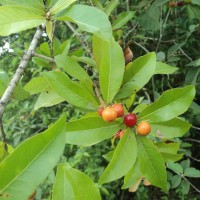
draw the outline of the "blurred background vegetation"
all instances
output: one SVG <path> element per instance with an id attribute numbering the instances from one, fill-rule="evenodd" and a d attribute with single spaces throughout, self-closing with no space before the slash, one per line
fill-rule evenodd
<path id="1" fill-rule="evenodd" d="M 173 75 L 155 75 L 145 88 L 152 102 L 159 97 L 162 92 L 168 89 L 191 84 L 196 86 L 197 92 L 196 98 L 188 111 L 183 117 L 193 125 L 190 131 L 182 138 L 177 140 L 181 142 L 181 151 L 185 153 L 183 159 L 178 162 L 184 168 L 190 166 L 198 169 L 200 160 L 200 153 L 199 149 L 200 137 L 200 58 L 200 4 L 199 0 L 194 0 L 190 3 L 184 1 L 183 6 L 176 6 L 175 0 L 175 7 L 169 7 L 169 0 L 130 0 L 119 1 L 115 0 L 105 1 L 100 1 L 94 0 L 88 1 L 80 0 L 79 3 L 95 6 L 105 11 L 113 25 L 113 34 L 116 40 L 119 41 L 123 49 L 128 46 L 134 54 L 133 60 L 149 51 L 155 51 L 159 60 L 167 63 L 172 66 L 176 66 L 180 69 Z M 30 96 L 25 94 L 22 99 L 18 95 L 14 95 L 7 107 L 3 118 L 5 130 L 7 135 L 8 143 L 15 147 L 25 139 L 44 130 L 59 117 L 62 112 L 67 113 L 67 120 L 79 118 L 83 113 L 72 106 L 64 102 L 54 106 L 40 109 L 34 111 L 34 106 L 39 95 Z M 188 178 L 178 177 L 174 172 L 169 170 L 168 173 L 168 185 L 170 189 L 168 194 L 163 193 L 158 189 L 152 186 L 146 187 L 141 184 L 137 192 L 131 193 L 126 190 L 120 190 L 124 180 L 121 179 L 105 185 L 100 188 L 102 199 L 109 200 L 150 199 L 154 200 L 163 199 L 169 200 L 186 199 L 195 200 L 200 199 L 200 193 L 199 180 L 194 178 Z M 62 160 L 67 160 L 72 166 L 84 172 L 97 181 L 107 164 L 107 161 L 101 156 L 108 152 L 112 147 L 112 141 L 108 140 L 100 143 L 91 147 L 84 147 L 67 145 Z M 0 37 L 0 48 L 9 43 L 13 52 L 7 48 L 3 48 L 0 57 L 0 72 L 1 80 L 6 81 L 7 75 L 10 79 L 17 68 L 23 54 L 26 50 L 31 40 L 35 30 L 29 30 L 6 37 Z M 52 47 L 69 39 L 71 40 L 69 54 L 79 56 L 90 56 L 83 45 L 66 24 L 60 22 L 56 24 L 54 43 L 52 45 L 44 33 L 41 43 L 46 42 Z M 43 71 L 50 70 L 55 66 L 39 59 L 34 59 L 30 63 L 22 80 L 20 85 L 24 86 L 31 78 L 36 77 Z M 50 199 L 52 186 L 55 176 L 54 170 L 44 182 L 37 189 L 36 199 Z M 86 48 L 91 52 L 91 35 L 81 32 L 81 40 L 86 41 L 88 45 Z M 142 90 L 137 96 L 136 101 L 148 101 L 147 97 Z M 95 73 L 88 69 L 88 73 L 95 78 Z M 127 11 L 134 11 L 130 17 Z M 5 89 L 0 87 L 0 94 Z"/>

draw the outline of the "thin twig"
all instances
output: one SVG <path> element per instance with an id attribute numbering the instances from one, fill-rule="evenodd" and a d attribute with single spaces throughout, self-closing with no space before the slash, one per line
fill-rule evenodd
<path id="1" fill-rule="evenodd" d="M 192 126 L 193 129 L 200 130 L 200 127 Z"/>
<path id="2" fill-rule="evenodd" d="M 89 47 L 89 46 L 82 36 L 82 35 L 77 32 L 70 22 L 65 22 L 66 24 L 69 28 L 74 34 L 76 36 L 83 46 L 83 47 L 88 53 L 92 58 L 93 56 Z"/>
<path id="3" fill-rule="evenodd" d="M 188 181 L 192 188 L 193 187 L 199 194 L 200 192 L 200 191 L 197 187 L 196 189 L 196 185 L 195 187 L 185 176 L 180 176 L 187 181 Z"/>
<path id="4" fill-rule="evenodd" d="M 53 58 L 48 57 L 37 53 L 36 52 L 32 52 L 32 56 L 38 57 L 44 59 L 53 63 L 55 62 Z"/>
<path id="5" fill-rule="evenodd" d="M 25 70 L 28 65 L 28 63 L 31 59 L 32 57 L 32 53 L 35 49 L 38 43 L 38 42 L 42 35 L 42 26 L 39 26 L 35 34 L 27 52 L 24 55 L 14 75 L 5 91 L 0 100 L 0 120 L 2 125 L 2 119 L 3 115 L 6 105 L 8 102 L 16 86 L 24 73 Z M 3 136 L 5 134 L 4 131 L 2 133 L 2 138 L 5 138 L 5 136 Z M 0 127 L 3 128 L 3 126 Z"/>
<path id="6" fill-rule="evenodd" d="M 170 9 L 169 9 L 167 14 L 163 25 L 162 24 L 161 22 L 160 31 L 160 36 L 157 44 L 156 51 L 157 52 L 159 48 L 163 35 L 164 29 L 166 25 L 169 15 L 170 11 Z M 162 6 L 161 8 L 161 21 L 162 19 Z"/>
<path id="7" fill-rule="evenodd" d="M 94 85 L 93 83 L 96 95 L 99 100 L 102 107 L 105 107 L 106 105 L 101 96 L 100 91 L 98 87 L 96 82 L 94 80 Z"/>
<path id="8" fill-rule="evenodd" d="M 142 90 L 144 93 L 146 97 L 149 102 L 150 104 L 151 102 L 150 95 L 148 93 L 146 88 L 142 88 Z"/>
<path id="9" fill-rule="evenodd" d="M 138 43 L 134 41 L 134 45 L 135 44 L 141 48 L 147 53 L 149 53 L 149 52 L 145 47 Z"/>
<path id="10" fill-rule="evenodd" d="M 7 152 L 8 148 L 8 147 L 6 143 L 6 135 L 4 131 L 3 123 L 2 122 L 2 117 L 0 120 L 0 127 L 2 138 L 2 142 L 4 146 L 4 148 Z"/>
<path id="11" fill-rule="evenodd" d="M 186 152 L 186 156 L 197 162 L 200 162 L 200 160 L 195 158 L 191 156 L 187 153 Z"/>
<path id="12" fill-rule="evenodd" d="M 197 142 L 195 143 L 200 143 L 200 141 L 195 139 L 187 138 L 184 140 L 188 141 Z"/>
<path id="13" fill-rule="evenodd" d="M 181 48 L 178 49 L 184 54 L 182 55 L 186 55 L 184 56 L 189 59 L 191 61 L 193 61 L 193 59 L 187 55 L 183 49 Z"/>

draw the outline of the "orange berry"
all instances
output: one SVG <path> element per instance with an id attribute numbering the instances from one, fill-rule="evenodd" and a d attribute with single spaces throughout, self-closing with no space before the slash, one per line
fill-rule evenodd
<path id="1" fill-rule="evenodd" d="M 114 108 L 110 107 L 108 107 L 104 109 L 102 113 L 102 117 L 104 121 L 110 122 L 115 120 L 117 117 L 117 112 Z"/>
<path id="2" fill-rule="evenodd" d="M 140 135 L 146 136 L 147 135 L 151 132 L 151 128 L 150 124 L 146 121 L 143 121 L 139 123 L 137 127 L 137 133 Z"/>
<path id="3" fill-rule="evenodd" d="M 123 104 L 115 104 L 111 107 L 114 108 L 117 112 L 117 117 L 120 117 L 124 115 L 124 109 L 122 105 Z"/>
<path id="4" fill-rule="evenodd" d="M 104 108 L 98 108 L 98 112 L 99 116 L 102 116 L 102 111 L 103 113 Z"/>

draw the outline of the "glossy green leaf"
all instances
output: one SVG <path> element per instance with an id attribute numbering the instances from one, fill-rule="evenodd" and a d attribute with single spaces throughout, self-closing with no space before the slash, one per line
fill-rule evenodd
<path id="1" fill-rule="evenodd" d="M 53 187 L 52 198 L 52 200 L 56 200 L 60 199 L 65 200 L 74 200 L 74 194 L 73 189 L 70 183 L 65 174 L 65 169 L 64 171 L 65 165 L 66 164 L 61 164 L 57 166 L 56 177 Z"/>
<path id="2" fill-rule="evenodd" d="M 47 72 L 43 73 L 43 76 L 47 79 L 50 84 L 52 89 L 67 101 L 73 105 L 77 106 L 78 107 L 90 110 L 95 110 L 97 109 L 99 104 L 98 103 L 94 96 L 93 96 L 83 87 L 82 87 L 80 83 L 70 80 L 68 76 L 61 72 L 53 71 L 51 72 Z"/>
<path id="3" fill-rule="evenodd" d="M 5 147 L 5 143 L 4 143 L 0 141 L 0 164 L 4 158 L 5 159 L 8 155 L 14 151 L 14 149 L 11 145 L 7 144 L 6 143 L 7 149 L 6 151 Z"/>
<path id="4" fill-rule="evenodd" d="M 147 120 L 151 122 L 156 122 L 167 121 L 172 119 L 180 115 L 186 111 L 189 107 L 195 95 L 195 90 L 194 86 L 187 86 L 183 88 L 178 88 L 169 90 L 163 93 L 159 98 L 159 99 L 150 105 L 139 114 L 138 120 L 141 121 Z"/>
<path id="5" fill-rule="evenodd" d="M 191 125 L 191 124 L 178 118 L 174 118 L 168 121 L 158 122 L 152 123 L 152 128 L 151 135 L 156 136 L 161 136 L 165 138 L 169 139 L 177 137 L 181 137 L 190 129 Z"/>
<path id="6" fill-rule="evenodd" d="M 137 151 L 137 146 L 135 137 L 135 133 L 134 133 L 129 129 L 128 129 L 120 140 L 114 152 L 114 154 L 109 164 L 102 175 L 99 180 L 99 184 L 107 183 L 115 180 L 120 178 L 126 174 L 131 168 L 135 162 L 136 161 Z"/>
<path id="7" fill-rule="evenodd" d="M 48 107 L 59 104 L 60 103 L 64 101 L 65 101 L 65 99 L 61 97 L 54 91 L 50 88 L 49 89 L 43 92 L 42 91 L 38 98 L 36 102 L 34 107 L 34 111 L 38 110 L 40 108 L 44 107 Z"/>
<path id="8" fill-rule="evenodd" d="M 137 137 L 138 151 L 137 149 L 138 154 L 138 158 L 140 162 L 140 168 L 143 175 L 151 184 L 160 188 L 165 191 L 167 191 L 167 176 L 166 169 L 163 157 L 162 156 L 152 141 L 150 141 L 147 137 L 141 136 L 138 135 Z"/>
<path id="9" fill-rule="evenodd" d="M 66 143 L 84 146 L 90 146 L 94 144 L 98 143 L 104 140 L 112 137 L 120 128 L 120 123 L 116 121 L 117 122 L 112 122 L 110 123 L 106 122 L 100 117 L 87 117 L 74 121 L 68 122 L 66 125 Z"/>
<path id="10" fill-rule="evenodd" d="M 106 154 L 102 156 L 106 159 L 106 160 L 110 162 L 114 154 L 114 150 L 110 151 Z"/>
<path id="11" fill-rule="evenodd" d="M 7 86 L 9 83 L 9 77 L 6 72 L 2 71 L 0 73 L 0 96 L 2 96 L 7 87 Z"/>
<path id="12" fill-rule="evenodd" d="M 81 62 L 88 65 L 96 68 L 96 64 L 93 59 L 90 59 L 92 58 L 81 56 L 83 57 L 73 56 L 72 57 L 72 58 L 79 62 Z"/>
<path id="13" fill-rule="evenodd" d="M 78 79 L 79 80 L 86 80 L 90 82 L 92 85 L 92 82 L 89 76 L 86 72 L 78 63 L 78 62 L 69 56 L 67 56 L 64 54 L 60 55 L 59 55 L 55 57 L 55 61 L 57 65 L 61 68 L 62 68 L 71 76 Z"/>
<path id="14" fill-rule="evenodd" d="M 122 88 L 120 89 L 115 99 L 120 99 L 125 98 L 140 90 L 144 85 L 148 82 L 155 72 L 156 66 L 156 55 L 153 51 L 153 53 L 149 53 L 145 55 L 140 57 L 133 61 L 129 68 L 125 71 L 124 77 L 123 84 Z"/>
<path id="15" fill-rule="evenodd" d="M 178 174 L 183 174 L 183 170 L 182 166 L 178 163 L 169 162 L 167 166 L 167 167 L 173 171 Z"/>
<path id="16" fill-rule="evenodd" d="M 46 177 L 49 173 L 55 166 L 59 159 L 64 149 L 65 141 L 65 118 L 64 116 L 60 119 L 46 131 L 42 133 L 36 135 L 26 140 L 16 148 L 14 152 L 10 154 L 7 158 L 2 161 L 0 165 L 0 196 L 6 196 L 8 200 L 14 200 L 18 199 L 23 200 L 27 200 L 28 197 L 34 190 Z M 26 189 L 23 188 L 26 187 Z"/>
<path id="17" fill-rule="evenodd" d="M 46 32 L 48 36 L 51 41 L 53 40 L 53 35 L 54 37 L 53 32 L 53 28 L 54 30 L 53 23 L 52 21 L 47 21 L 46 24 Z"/>
<path id="18" fill-rule="evenodd" d="M 54 16 L 53 15 L 53 19 L 57 20 L 61 20 L 68 21 L 75 23 L 84 31 L 92 33 L 96 35 L 97 35 L 103 39 L 111 39 L 112 37 L 111 25 L 105 13 L 98 9 L 97 8 L 85 5 L 74 5 L 67 9 L 63 10 Z"/>
<path id="19" fill-rule="evenodd" d="M 117 93 L 121 86 L 123 78 L 123 76 L 125 65 L 124 57 L 122 49 L 118 43 L 114 41 L 109 41 L 111 42 L 104 42 L 103 46 L 102 58 L 99 69 L 99 75 L 100 87 L 104 100 L 108 103 L 112 102 L 112 101 L 114 97 Z"/>
<path id="20" fill-rule="evenodd" d="M 172 143 L 158 142 L 160 143 L 156 143 L 155 145 L 158 149 L 162 156 L 165 162 L 175 162 L 179 160 L 183 157 L 184 154 L 177 154 L 178 149 L 179 151 L 180 143 L 176 143 L 170 142 Z"/>
<path id="21" fill-rule="evenodd" d="M 165 63 L 161 62 L 157 62 L 156 67 L 155 74 L 171 74 L 178 70 L 178 68 L 174 67 L 171 66 Z"/>
<path id="22" fill-rule="evenodd" d="M 191 5 L 191 4 L 186 7 L 188 16 L 190 21 L 193 21 L 191 20 L 196 19 L 200 20 L 200 3 L 198 2 L 199 5 Z"/>
<path id="23" fill-rule="evenodd" d="M 116 19 L 112 25 L 113 30 L 114 29 L 118 29 L 122 27 L 124 25 L 130 20 L 134 17 L 135 13 L 134 11 L 125 11 L 127 12 L 123 12 L 118 15 Z"/>
<path id="24" fill-rule="evenodd" d="M 52 15 L 57 13 L 64 9 L 68 8 L 71 4 L 72 4 L 77 0 L 57 0 L 55 4 L 54 4 L 50 10 L 50 12 Z"/>
<path id="25" fill-rule="evenodd" d="M 17 6 L 0 6 L 0 25 L 1 29 L 0 30 L 0 34 L 1 36 L 5 36 L 15 33 L 38 26 L 45 22 L 44 13 L 27 7 Z"/>
<path id="26" fill-rule="evenodd" d="M 43 77 L 35 77 L 37 78 L 32 78 L 24 87 L 24 89 L 32 95 L 35 94 L 45 91 L 48 87 L 49 88 L 50 85 L 47 80 Z"/>
<path id="27" fill-rule="evenodd" d="M 184 175 L 188 177 L 199 178 L 200 176 L 200 170 L 196 169 L 192 167 L 187 168 L 184 172 Z"/>
<path id="28" fill-rule="evenodd" d="M 29 97 L 29 93 L 25 90 L 23 88 L 21 84 L 21 83 L 22 82 L 18 83 L 13 92 L 13 98 L 17 99 L 18 100 L 23 100 L 28 98 Z"/>
<path id="29" fill-rule="evenodd" d="M 133 186 L 137 183 L 140 178 L 141 180 L 142 174 L 140 168 L 140 164 L 138 160 L 136 160 L 135 164 L 133 166 L 127 174 L 125 175 L 124 180 L 124 185 L 123 183 L 122 189 L 124 189 L 129 188 Z"/>
<path id="30" fill-rule="evenodd" d="M 58 168 L 55 185 L 54 184 L 53 195 L 53 200 L 59 200 L 57 199 L 68 200 L 86 200 L 90 199 L 101 200 L 101 198 L 98 187 L 95 184 L 92 179 L 82 172 L 76 169 L 71 168 L 69 164 L 65 163 L 66 164 L 61 164 Z"/>
<path id="31" fill-rule="evenodd" d="M 40 12 L 43 11 L 44 7 L 44 5 L 43 0 L 25 0 L 27 1 L 23 0 L 1 0 L 0 4 L 1 2 L 4 5 L 19 6 L 26 7 L 40 11 Z"/>

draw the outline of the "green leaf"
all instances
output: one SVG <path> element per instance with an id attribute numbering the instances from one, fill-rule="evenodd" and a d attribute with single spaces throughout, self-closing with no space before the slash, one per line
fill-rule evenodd
<path id="1" fill-rule="evenodd" d="M 86 146 L 90 146 L 94 144 L 98 143 L 104 140 L 112 137 L 120 128 L 120 123 L 116 121 L 117 122 L 112 122 L 110 123 L 106 122 L 100 117 L 87 117 L 74 121 L 68 122 L 66 125 L 66 129 L 67 133 L 66 134 L 66 143 L 71 144 Z"/>
<path id="2" fill-rule="evenodd" d="M 43 0 L 25 0 L 27 1 L 23 0 L 2 0 L 0 3 L 2 2 L 3 6 L 4 5 L 19 6 L 26 7 L 40 11 L 40 12 L 43 11 L 44 7 L 44 5 Z"/>
<path id="3" fill-rule="evenodd" d="M 200 68 L 199 66 L 197 67 L 193 67 L 189 69 L 186 75 L 185 80 L 185 84 L 188 85 L 196 85 L 198 82 L 198 78 L 200 74 Z"/>
<path id="4" fill-rule="evenodd" d="M 61 68 L 62 68 L 71 76 L 78 79 L 79 80 L 86 80 L 90 82 L 92 85 L 92 82 L 89 76 L 83 68 L 79 65 L 77 61 L 70 57 L 65 55 L 66 54 L 61 54 L 63 55 L 59 55 L 55 57 L 55 61 L 57 65 Z"/>
<path id="5" fill-rule="evenodd" d="M 183 157 L 184 153 L 178 154 L 169 153 L 165 152 L 161 152 L 161 154 L 165 162 L 175 162 L 179 160 Z"/>
<path id="6" fill-rule="evenodd" d="M 65 99 L 61 97 L 54 91 L 50 88 L 47 88 L 49 89 L 45 91 L 40 94 L 36 102 L 34 107 L 34 111 L 38 110 L 39 108 L 46 107 L 50 107 L 54 105 L 56 105 L 64 101 L 65 101 Z"/>
<path id="7" fill-rule="evenodd" d="M 98 103 L 94 96 L 89 93 L 84 87 L 82 87 L 80 83 L 70 80 L 68 76 L 61 72 L 53 71 L 51 72 L 49 72 L 43 73 L 43 75 L 47 80 L 50 84 L 52 89 L 60 96 L 73 105 L 77 106 L 78 107 L 90 110 L 95 110 L 97 109 L 99 104 Z"/>
<path id="8" fill-rule="evenodd" d="M 92 58 L 81 56 L 83 57 L 73 56 L 72 57 L 72 58 L 79 62 L 81 62 L 88 65 L 96 68 L 96 64 L 93 59 L 90 59 Z"/>
<path id="9" fill-rule="evenodd" d="M 53 15 L 53 19 L 57 20 L 61 20 L 68 21 L 75 23 L 84 31 L 92 33 L 99 36 L 100 37 L 105 40 L 110 39 L 111 39 L 112 35 L 111 25 L 108 19 L 108 18 L 104 12 L 94 7 L 89 6 L 85 5 L 74 5 L 67 9 L 63 10 L 54 16 Z"/>
<path id="10" fill-rule="evenodd" d="M 187 160 L 183 160 L 181 163 L 181 165 L 183 169 L 184 170 L 190 167 L 190 160 L 188 158 Z"/>
<path id="11" fill-rule="evenodd" d="M 174 154 L 177 153 L 178 149 L 179 151 L 180 143 L 170 142 L 172 143 L 158 142 L 160 143 L 155 143 L 156 148 L 157 147 L 160 152 L 166 152 Z"/>
<path id="12" fill-rule="evenodd" d="M 167 191 L 167 177 L 165 164 L 162 156 L 156 147 L 147 137 L 141 136 L 138 135 L 137 137 L 138 151 L 137 149 L 138 154 L 138 158 L 140 162 L 140 167 L 141 171 L 144 176 L 151 184 L 160 188 L 164 191 Z"/>
<path id="13" fill-rule="evenodd" d="M 58 161 L 64 149 L 65 142 L 64 137 L 65 139 L 65 118 L 64 116 L 60 119 L 46 131 L 42 133 L 36 135 L 26 140 L 16 148 L 14 152 L 10 154 L 7 158 L 2 161 L 0 165 L 0 175 L 1 179 L 0 184 L 0 196 L 6 196 L 8 200 L 14 200 L 18 199 L 23 200 L 27 200 L 28 197 L 33 191 L 46 177 L 51 171 L 54 167 Z M 26 189 L 23 188 L 26 187 Z"/>
<path id="14" fill-rule="evenodd" d="M 14 151 L 14 149 L 11 145 L 7 144 L 6 145 L 8 149 L 6 151 L 5 147 L 5 143 L 4 143 L 0 141 L 0 162 L 1 164 L 2 160 L 4 160 L 8 155 Z"/>
<path id="15" fill-rule="evenodd" d="M 53 31 L 54 27 L 53 26 L 53 22 L 51 21 L 47 21 L 46 24 L 46 32 L 48 36 L 51 41 L 53 40 Z"/>
<path id="16" fill-rule="evenodd" d="M 159 11 L 159 7 L 151 6 L 146 10 L 145 11 L 145 12 L 139 16 L 138 21 L 139 19 L 139 24 L 146 30 L 158 30 L 160 27 L 159 17 L 160 13 Z"/>
<path id="17" fill-rule="evenodd" d="M 61 164 L 58 168 L 57 177 L 56 175 L 56 180 L 53 191 L 53 200 L 63 199 L 72 200 L 86 200 L 90 199 L 101 200 L 101 198 L 98 187 L 95 184 L 92 179 L 82 172 L 78 170 L 71 168 L 69 164 L 65 163 L 66 164 Z"/>
<path id="18" fill-rule="evenodd" d="M 199 7 L 200 3 L 198 2 L 199 5 L 191 5 L 191 4 L 187 6 L 187 11 L 190 22 L 191 21 L 194 19 L 196 19 L 200 20 L 200 5 Z"/>
<path id="19" fill-rule="evenodd" d="M 70 183 L 65 174 L 65 169 L 64 171 L 65 165 L 66 164 L 61 164 L 57 166 L 56 178 L 53 186 L 52 199 L 53 200 L 63 199 L 63 200 L 67 199 L 70 200 L 74 200 L 74 192 L 72 187 Z"/>
<path id="20" fill-rule="evenodd" d="M 110 0 L 107 4 L 105 8 L 104 7 L 104 12 L 108 15 L 106 16 L 110 16 L 113 10 L 118 6 L 119 2 L 119 0 Z"/>
<path id="21" fill-rule="evenodd" d="M 58 0 L 58 2 L 57 0 L 55 4 L 54 4 L 50 10 L 50 12 L 52 15 L 56 14 L 64 9 L 68 8 L 71 4 L 72 4 L 77 0 Z"/>
<path id="22" fill-rule="evenodd" d="M 134 11 L 125 11 L 127 12 L 123 12 L 118 15 L 116 19 L 112 25 L 113 30 L 114 29 L 118 29 L 122 27 L 124 25 L 130 20 L 134 17 L 135 13 Z"/>
<path id="23" fill-rule="evenodd" d="M 148 82 L 155 72 L 156 66 L 156 54 L 153 52 L 140 57 L 133 61 L 132 65 L 125 71 L 124 78 L 124 82 L 122 87 L 116 96 L 115 99 L 120 99 L 125 98 L 140 90 L 144 85 Z"/>
<path id="24" fill-rule="evenodd" d="M 192 167 L 187 168 L 184 172 L 184 175 L 188 177 L 199 178 L 200 176 L 200 170 L 198 170 Z"/>
<path id="25" fill-rule="evenodd" d="M 15 33 L 38 26 L 45 22 L 44 14 L 43 11 L 40 12 L 33 9 L 27 7 L 17 6 L 0 6 L 0 25 L 1 29 L 0 30 L 0 34 L 1 36 L 5 36 Z"/>
<path id="26" fill-rule="evenodd" d="M 189 107 L 195 95 L 195 90 L 194 86 L 185 86 L 187 87 L 173 89 L 166 91 L 158 98 L 158 100 L 153 103 L 141 112 L 138 118 L 138 121 L 142 121 L 147 120 L 151 122 L 156 122 L 167 121 L 172 119 L 180 115 L 186 111 Z"/>
<path id="27" fill-rule="evenodd" d="M 168 64 L 161 62 L 157 62 L 156 67 L 155 74 L 171 74 L 178 70 L 178 68 L 170 66 Z"/>
<path id="28" fill-rule="evenodd" d="M 24 89 L 32 95 L 35 94 L 45 91 L 48 87 L 49 88 L 50 85 L 47 80 L 43 77 L 35 77 L 37 78 L 32 78 L 24 87 Z"/>
<path id="29" fill-rule="evenodd" d="M 178 174 L 183 174 L 183 169 L 181 165 L 177 163 L 169 162 L 167 166 L 167 167 L 173 171 Z"/>
<path id="30" fill-rule="evenodd" d="M 0 96 L 2 96 L 7 87 L 7 86 L 9 83 L 9 77 L 6 72 L 2 71 L 0 73 Z"/>
<path id="31" fill-rule="evenodd" d="M 190 189 L 190 183 L 186 180 L 182 180 L 180 187 L 181 187 L 181 190 L 184 196 L 185 193 L 185 195 L 188 194 L 188 193 Z"/>
<path id="32" fill-rule="evenodd" d="M 106 160 L 110 162 L 114 154 L 114 150 L 110 151 L 106 154 L 102 156 L 106 159 Z"/>
<path id="33" fill-rule="evenodd" d="M 127 174 L 125 175 L 124 180 L 124 185 L 123 183 L 122 189 L 124 189 L 129 188 L 133 186 L 137 183 L 140 178 L 141 180 L 142 174 L 140 168 L 140 164 L 138 160 L 136 160 L 135 164 L 133 166 Z"/>
<path id="34" fill-rule="evenodd" d="M 29 97 L 29 93 L 25 90 L 23 88 L 21 84 L 21 83 L 22 82 L 18 83 L 13 92 L 13 98 L 17 99 L 18 100 L 23 100 Z"/>
<path id="35" fill-rule="evenodd" d="M 168 121 L 158 122 L 152 123 L 152 128 L 151 135 L 155 136 L 159 136 L 158 135 L 163 137 L 169 139 L 177 137 L 181 137 L 190 129 L 191 125 L 191 124 L 178 118 L 175 118 Z"/>
<path id="36" fill-rule="evenodd" d="M 180 43 L 182 44 L 175 44 L 171 47 L 168 49 L 167 57 L 168 59 L 172 56 L 173 56 L 174 53 L 181 48 L 184 44 L 185 43 Z"/>
<path id="37" fill-rule="evenodd" d="M 135 137 L 135 133 L 132 132 L 132 130 L 128 129 L 120 140 L 114 152 L 114 154 L 109 164 L 102 175 L 99 180 L 99 184 L 107 183 L 120 178 L 126 174 L 131 168 L 135 162 L 136 161 L 137 151 L 137 146 Z"/>
<path id="38" fill-rule="evenodd" d="M 104 42 L 102 55 L 102 59 L 100 64 L 99 75 L 100 87 L 104 100 L 108 103 L 112 102 L 112 101 L 114 97 L 117 93 L 122 83 L 123 76 L 125 65 L 125 63 L 122 49 L 119 45 L 118 43 L 113 40 L 114 41 L 108 42 Z"/>
<path id="39" fill-rule="evenodd" d="M 180 185 L 181 181 L 181 176 L 180 175 L 176 175 L 172 177 L 171 181 L 172 185 L 171 184 L 171 189 L 176 188 Z"/>

